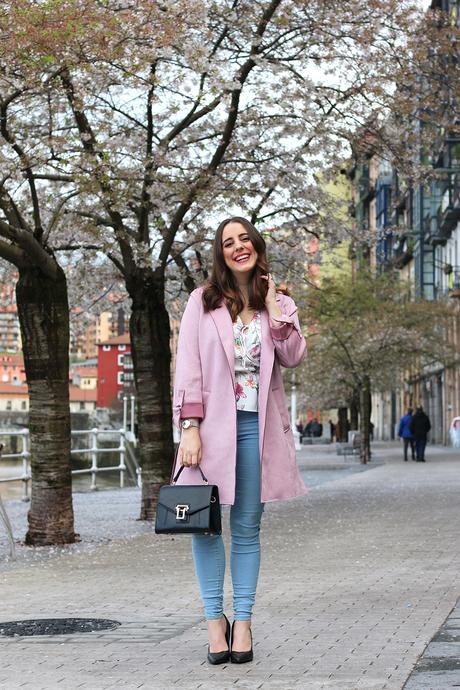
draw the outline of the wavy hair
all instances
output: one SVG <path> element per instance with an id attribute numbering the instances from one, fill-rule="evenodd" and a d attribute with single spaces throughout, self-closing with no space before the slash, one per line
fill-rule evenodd
<path id="1" fill-rule="evenodd" d="M 261 310 L 265 308 L 265 300 L 269 283 L 260 276 L 269 274 L 268 265 L 266 254 L 266 244 L 264 239 L 251 222 L 242 217 L 234 216 L 222 221 L 216 231 L 213 248 L 213 264 L 210 278 L 203 291 L 202 297 L 205 311 L 215 310 L 224 302 L 229 310 L 233 322 L 244 307 L 244 303 L 240 289 L 231 271 L 225 263 L 222 244 L 223 229 L 230 223 L 239 223 L 245 228 L 258 257 L 248 284 L 249 307 L 256 310 Z"/>

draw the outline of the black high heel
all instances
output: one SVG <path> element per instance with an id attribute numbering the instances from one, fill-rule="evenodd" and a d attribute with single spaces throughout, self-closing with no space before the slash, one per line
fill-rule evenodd
<path id="1" fill-rule="evenodd" d="M 226 663 L 230 660 L 230 624 L 224 613 L 223 616 L 226 622 L 226 629 L 225 638 L 229 649 L 219 652 L 210 652 L 208 644 L 207 660 L 210 664 L 215 665 Z"/>
<path id="2" fill-rule="evenodd" d="M 253 660 L 253 644 L 252 631 L 250 628 L 249 630 L 251 638 L 251 649 L 247 651 L 235 651 L 231 650 L 230 659 L 232 663 L 240 664 L 250 662 Z M 233 622 L 232 627 L 232 641 L 233 639 L 233 627 L 235 622 Z"/>

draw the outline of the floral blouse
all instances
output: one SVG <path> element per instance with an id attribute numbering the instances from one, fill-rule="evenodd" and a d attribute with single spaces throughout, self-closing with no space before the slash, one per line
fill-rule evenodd
<path id="1" fill-rule="evenodd" d="M 239 315 L 233 325 L 235 354 L 235 387 L 236 405 L 238 410 L 252 411 L 257 412 L 258 408 L 259 375 L 260 363 L 261 341 L 261 329 L 260 312 L 256 310 L 250 324 L 244 325 Z"/>

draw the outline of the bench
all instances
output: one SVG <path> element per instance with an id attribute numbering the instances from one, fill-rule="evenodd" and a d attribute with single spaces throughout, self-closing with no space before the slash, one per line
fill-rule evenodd
<path id="1" fill-rule="evenodd" d="M 342 442 L 336 442 L 336 449 L 337 455 L 342 455 L 346 457 L 348 455 L 359 455 L 361 446 L 361 436 L 359 431 L 348 431 L 348 442 L 344 443 Z"/>

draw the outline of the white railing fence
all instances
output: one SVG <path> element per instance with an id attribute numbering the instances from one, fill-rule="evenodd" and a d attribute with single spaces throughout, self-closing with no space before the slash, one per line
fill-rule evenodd
<path id="1" fill-rule="evenodd" d="M 94 428 L 87 430 L 71 431 L 72 443 L 71 456 L 81 456 L 88 463 L 87 467 L 72 470 L 72 476 L 91 474 L 90 489 L 97 490 L 97 478 L 100 473 L 118 472 L 120 489 L 124 487 L 127 473 L 133 483 L 141 487 L 141 469 L 137 460 L 131 440 L 131 435 L 124 429 L 103 429 Z M 29 433 L 28 428 L 16 431 L 0 431 L 0 461 L 15 458 L 21 461 L 22 469 L 21 474 L 0 478 L 0 483 L 23 481 L 23 500 L 29 500 L 29 486 L 31 479 Z M 21 443 L 21 449 L 17 452 L 1 452 L 6 445 L 2 441 L 7 437 L 16 437 Z M 100 457 L 109 453 L 116 454 L 118 461 L 116 465 L 105 466 L 100 464 Z M 102 445 L 104 437 L 110 446 Z M 115 446 L 111 443 L 114 438 L 119 443 Z M 130 441 L 126 440 L 128 434 Z"/>
<path id="2" fill-rule="evenodd" d="M 5 527 L 9 544 L 10 556 L 14 561 L 16 558 L 16 551 L 14 538 L 13 531 L 6 509 L 0 495 L 0 519 L 3 523 Z"/>

